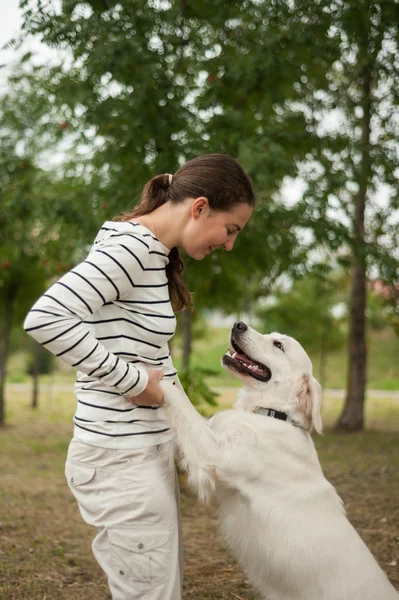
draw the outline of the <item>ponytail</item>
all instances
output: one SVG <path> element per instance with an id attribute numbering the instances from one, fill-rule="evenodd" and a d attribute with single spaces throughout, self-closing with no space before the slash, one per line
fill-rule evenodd
<path id="1" fill-rule="evenodd" d="M 162 174 L 154 177 L 146 184 L 143 190 L 139 204 L 135 206 L 132 210 L 117 218 L 115 220 L 124 221 L 128 221 L 135 217 L 139 217 L 152 212 L 157 208 L 170 199 L 170 187 L 169 180 L 170 178 L 168 174 Z"/>
<path id="2" fill-rule="evenodd" d="M 183 279 L 185 265 L 177 247 L 173 247 L 169 255 L 169 263 L 166 267 L 166 272 L 168 279 L 169 294 L 174 311 L 178 312 L 187 308 L 190 304 L 191 300 L 190 293 Z"/>
<path id="3" fill-rule="evenodd" d="M 143 190 L 139 204 L 135 206 L 132 210 L 119 217 L 115 217 L 114 220 L 125 222 L 150 213 L 168 201 L 171 196 L 173 177 L 169 174 L 162 174 L 154 177 L 146 184 Z M 169 295 L 174 312 L 182 311 L 190 305 L 190 293 L 184 281 L 183 275 L 184 271 L 184 263 L 177 247 L 173 247 L 170 252 L 169 257 L 169 262 L 166 268 L 166 273 L 168 280 Z"/>

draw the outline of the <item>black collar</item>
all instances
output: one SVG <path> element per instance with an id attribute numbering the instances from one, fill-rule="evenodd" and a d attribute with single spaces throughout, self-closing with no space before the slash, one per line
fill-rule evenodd
<path id="1" fill-rule="evenodd" d="M 286 421 L 297 427 L 307 430 L 307 428 L 302 425 L 297 421 L 283 412 L 273 409 L 263 407 L 259 406 L 254 406 L 252 409 L 253 412 L 264 416 L 268 416 L 274 418 L 278 420 Z"/>
<path id="2" fill-rule="evenodd" d="M 258 406 L 254 406 L 253 408 L 253 412 L 257 414 L 260 414 L 265 416 L 269 416 L 276 419 L 280 420 L 285 421 L 288 419 L 288 415 L 285 413 L 274 409 L 266 408 Z"/>

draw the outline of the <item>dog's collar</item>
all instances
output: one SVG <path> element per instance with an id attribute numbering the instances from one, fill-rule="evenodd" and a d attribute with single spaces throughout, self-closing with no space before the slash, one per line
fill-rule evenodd
<path id="1" fill-rule="evenodd" d="M 279 420 L 286 421 L 294 426 L 307 430 L 307 428 L 302 425 L 296 420 L 289 416 L 285 413 L 274 409 L 266 408 L 259 406 L 255 406 L 252 408 L 252 412 L 265 416 L 268 416 Z"/>

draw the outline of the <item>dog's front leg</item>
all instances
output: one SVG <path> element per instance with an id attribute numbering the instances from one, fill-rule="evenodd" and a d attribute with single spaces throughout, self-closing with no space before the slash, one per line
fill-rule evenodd
<path id="1" fill-rule="evenodd" d="M 184 391 L 170 381 L 162 381 L 161 384 L 164 392 L 165 406 L 168 419 L 175 432 L 182 459 L 182 465 L 189 475 L 189 481 L 195 488 L 197 493 L 201 500 L 206 501 L 210 499 L 215 487 L 216 465 L 219 449 L 219 443 L 215 434 L 209 426 L 207 420 L 200 415 L 191 403 Z"/>

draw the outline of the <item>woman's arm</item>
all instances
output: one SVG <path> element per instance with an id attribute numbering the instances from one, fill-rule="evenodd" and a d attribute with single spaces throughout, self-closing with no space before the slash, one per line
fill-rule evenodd
<path id="1" fill-rule="evenodd" d="M 106 385 L 113 387 L 124 396 L 133 397 L 143 392 L 147 386 L 148 376 L 146 370 L 128 363 L 107 350 L 100 341 L 95 338 L 85 320 L 105 303 L 120 299 L 131 294 L 134 282 L 142 278 L 143 272 L 142 266 L 148 257 L 148 249 L 144 246 L 131 248 L 112 242 L 92 251 L 85 261 L 74 268 L 53 285 L 36 303 L 28 314 L 24 324 L 25 331 L 51 352 L 89 376 L 97 378 Z"/>

